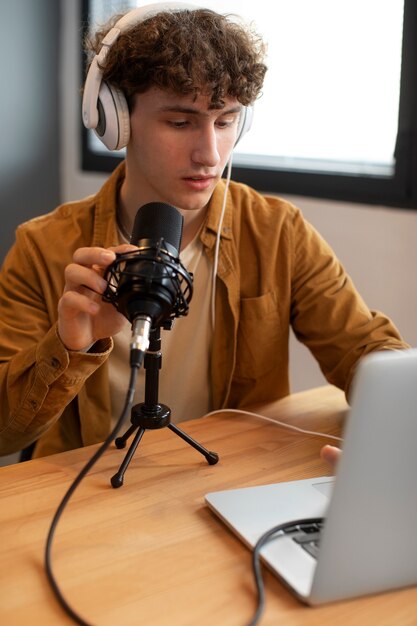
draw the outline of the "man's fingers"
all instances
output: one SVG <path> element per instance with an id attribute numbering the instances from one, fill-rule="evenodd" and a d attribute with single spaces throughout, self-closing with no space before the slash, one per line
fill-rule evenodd
<path id="1" fill-rule="evenodd" d="M 72 291 L 67 291 L 63 294 L 58 303 L 58 311 L 60 315 L 64 315 L 66 319 L 75 317 L 81 313 L 85 313 L 90 315 L 94 315 L 100 310 L 100 305 L 89 297 L 71 290 Z"/>
<path id="2" fill-rule="evenodd" d="M 339 448 L 329 445 L 325 445 L 321 450 L 320 457 L 330 465 L 334 469 L 340 459 L 342 452 Z"/>
<path id="3" fill-rule="evenodd" d="M 81 287 L 86 287 L 96 293 L 101 294 L 104 292 L 107 286 L 107 281 L 99 274 L 95 271 L 87 267 L 73 263 L 70 263 L 65 269 L 66 291 L 73 290 L 77 290 Z"/>
<path id="4" fill-rule="evenodd" d="M 86 265 L 97 266 L 104 269 L 116 259 L 116 253 L 122 254 L 138 250 L 137 246 L 125 243 L 116 246 L 112 246 L 106 249 L 100 248 L 79 248 L 74 254 L 73 258 L 74 262 Z"/>
<path id="5" fill-rule="evenodd" d="M 73 262 L 80 265 L 92 267 L 94 265 L 104 268 L 106 267 L 114 261 L 116 257 L 114 250 L 112 250 L 96 247 L 84 247 L 82 248 L 78 248 L 74 253 L 73 258 Z"/>
<path id="6" fill-rule="evenodd" d="M 110 247 L 109 250 L 119 253 L 124 253 L 131 252 L 139 249 L 138 248 L 138 247 L 132 244 L 129 244 L 125 243 L 114 247 Z"/>

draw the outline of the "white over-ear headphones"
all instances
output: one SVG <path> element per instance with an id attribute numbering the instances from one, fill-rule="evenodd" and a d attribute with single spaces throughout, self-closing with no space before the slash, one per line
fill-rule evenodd
<path id="1" fill-rule="evenodd" d="M 134 9 L 121 18 L 105 36 L 99 53 L 94 57 L 89 69 L 85 82 L 82 107 L 83 122 L 86 128 L 94 129 L 97 136 L 109 150 L 119 150 L 127 145 L 130 135 L 130 124 L 128 104 L 124 95 L 121 90 L 102 80 L 102 72 L 99 66 L 105 59 L 109 50 L 120 34 L 155 14 L 165 11 L 196 10 L 201 7 L 184 3 L 168 2 L 148 5 Z M 253 107 L 243 107 L 240 116 L 236 144 L 250 128 L 252 121 Z"/>

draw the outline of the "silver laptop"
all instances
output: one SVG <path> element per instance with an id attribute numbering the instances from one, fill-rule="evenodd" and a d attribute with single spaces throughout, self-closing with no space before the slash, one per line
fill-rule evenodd
<path id="1" fill-rule="evenodd" d="M 215 492 L 206 495 L 206 503 L 251 549 L 265 531 L 279 524 L 298 519 L 324 517 L 324 524 L 293 527 L 289 532 L 282 532 L 261 550 L 261 559 L 302 601 L 314 605 L 417 584 L 417 348 L 403 351 L 387 351 L 371 354 L 361 361 L 356 375 L 351 406 L 344 435 L 343 452 L 336 478 L 326 477 Z"/>

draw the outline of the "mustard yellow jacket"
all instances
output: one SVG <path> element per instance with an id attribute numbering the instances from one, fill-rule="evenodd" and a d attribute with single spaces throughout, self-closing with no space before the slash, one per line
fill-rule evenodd
<path id="1" fill-rule="evenodd" d="M 358 359 L 369 351 L 407 347 L 391 322 L 381 314 L 368 309 L 330 248 L 295 207 L 281 199 L 263 196 L 244 185 L 231 183 L 221 237 L 216 297 L 216 321 L 213 340 L 211 375 L 214 408 L 240 407 L 269 402 L 289 394 L 288 353 L 289 329 L 312 351 L 328 381 L 348 391 Z M 72 259 L 73 252 L 80 246 L 109 246 L 117 244 L 115 217 L 119 188 L 124 176 L 124 164 L 120 165 L 96 196 L 61 206 L 51 213 L 31 220 L 17 228 L 16 241 L 4 263 L 0 276 L 0 454 L 10 454 L 37 440 L 35 455 L 40 456 L 103 441 L 110 431 L 111 420 L 107 360 L 112 348 L 111 337 L 96 344 L 94 353 L 67 352 L 56 333 L 57 304 L 64 288 L 64 268 Z M 201 240 L 209 256 L 213 258 L 216 234 L 225 184 L 222 180 L 214 191 Z M 183 359 L 192 347 L 184 347 Z"/>

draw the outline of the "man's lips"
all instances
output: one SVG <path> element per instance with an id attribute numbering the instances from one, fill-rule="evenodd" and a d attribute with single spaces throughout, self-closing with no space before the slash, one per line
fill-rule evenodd
<path id="1" fill-rule="evenodd" d="M 208 188 L 212 183 L 212 182 L 216 180 L 216 176 L 212 175 L 205 175 L 203 176 L 197 176 L 183 177 L 184 182 L 190 187 L 196 190 L 203 190 Z"/>
<path id="2" fill-rule="evenodd" d="M 182 177 L 186 180 L 211 180 L 217 177 L 214 175 L 191 175 L 193 176 L 188 176 Z"/>

